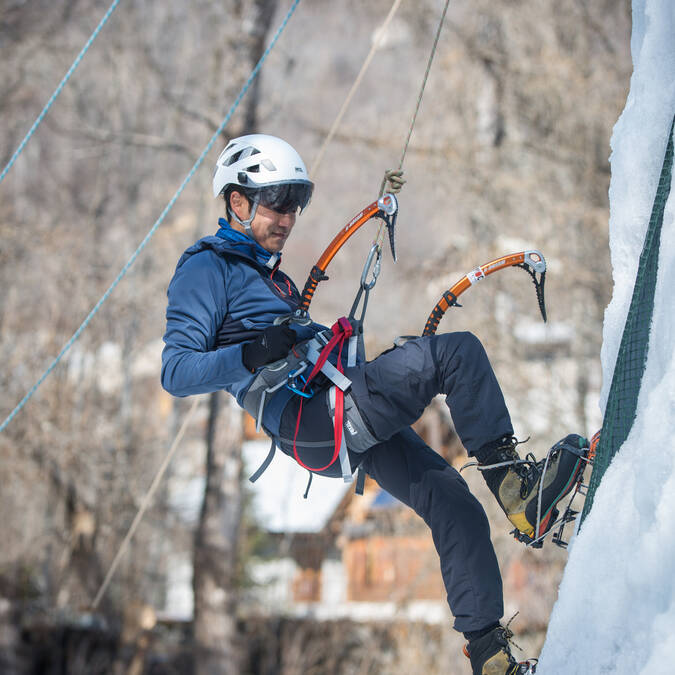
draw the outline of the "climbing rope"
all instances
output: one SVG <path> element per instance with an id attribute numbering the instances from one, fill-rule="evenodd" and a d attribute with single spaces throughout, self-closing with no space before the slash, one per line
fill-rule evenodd
<path id="1" fill-rule="evenodd" d="M 5 177 L 42 121 L 56 99 L 66 84 L 95 39 L 121 0 L 114 0 L 94 31 L 57 87 L 40 114 L 33 124 L 21 143 L 0 175 L 0 184 Z"/>
<path id="2" fill-rule="evenodd" d="M 157 230 L 187 185 L 203 162 L 206 156 L 230 120 L 233 114 L 258 74 L 261 68 L 293 14 L 300 0 L 294 0 L 292 5 L 269 45 L 254 68 L 219 127 L 215 132 L 185 178 L 148 233 L 113 282 L 82 323 L 38 380 L 14 409 L 0 425 L 0 434 L 35 393 L 42 383 L 54 369 L 88 325 L 100 308 L 123 278 Z"/>
<path id="3" fill-rule="evenodd" d="M 450 0 L 446 0 L 437 28 L 425 72 L 418 95 L 414 112 L 410 123 L 397 169 L 391 170 L 386 170 L 380 187 L 379 196 L 383 195 L 388 183 L 390 193 L 397 194 L 406 182 L 403 178 L 403 164 L 417 119 L 430 71 L 437 49 L 440 36 L 449 5 Z M 385 222 L 381 221 L 373 245 L 380 257 L 384 236 Z"/>
<path id="4" fill-rule="evenodd" d="M 320 148 L 308 174 L 314 178 L 328 146 L 335 134 L 350 103 L 364 76 L 376 52 L 383 40 L 389 25 L 400 5 L 403 0 L 394 0 L 394 1 L 385 20 L 377 33 L 370 50 L 340 110 Z"/>
<path id="5" fill-rule="evenodd" d="M 403 172 L 402 168 L 419 111 L 433 60 L 436 52 L 441 32 L 449 4 L 449 0 L 446 0 L 439 22 L 423 79 L 417 99 L 416 105 L 408 131 L 397 169 L 393 170 L 386 170 L 380 188 L 379 196 L 383 196 L 387 183 L 389 183 L 389 191 L 395 194 L 399 192 L 406 181 L 402 179 Z"/>
<path id="6" fill-rule="evenodd" d="M 401 171 L 402 167 L 416 121 L 427 82 L 431 67 L 437 48 L 441 32 L 449 5 L 450 0 L 446 0 L 438 26 L 426 69 L 418 96 L 414 113 L 412 119 L 398 166 L 398 170 Z"/>
<path id="7" fill-rule="evenodd" d="M 386 171 L 380 189 L 379 198 L 363 210 L 334 238 L 310 273 L 302 293 L 302 302 L 298 311 L 302 314 L 306 313 L 317 285 L 325 276 L 325 268 L 352 233 L 373 217 L 379 217 L 381 221 L 377 234 L 368 254 L 361 278 L 361 286 L 350 315 L 351 318 L 362 294 L 367 294 L 373 287 L 379 273 L 385 226 L 388 230 L 393 259 L 396 261 L 394 234 L 395 221 L 398 211 L 397 203 L 394 195 L 399 192 L 404 184 L 402 166 L 416 121 L 432 64 L 437 48 L 442 28 L 450 0 L 446 0 L 438 25 L 430 54 L 418 96 L 414 113 L 409 127 L 399 163 L 400 168 Z M 383 25 L 379 31 L 374 44 L 355 81 L 312 166 L 310 174 L 314 175 L 323 156 L 326 148 L 333 136 L 350 101 L 359 84 L 368 65 L 384 34 L 387 27 L 400 3 L 395 1 Z M 383 195 L 388 183 L 390 195 Z M 373 276 L 368 280 L 369 272 Z M 365 301 L 362 317 L 365 312 Z"/>

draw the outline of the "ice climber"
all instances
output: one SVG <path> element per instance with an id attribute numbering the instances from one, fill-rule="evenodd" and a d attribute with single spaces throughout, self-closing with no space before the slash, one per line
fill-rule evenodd
<path id="1" fill-rule="evenodd" d="M 414 338 L 368 362 L 360 357 L 340 374 L 330 329 L 315 323 L 289 321 L 301 298 L 292 280 L 280 270 L 281 252 L 299 216 L 308 205 L 314 188 L 301 157 L 287 142 L 269 135 L 255 134 L 232 139 L 218 158 L 213 180 L 213 194 L 224 198 L 225 214 L 215 235 L 200 239 L 182 254 L 168 289 L 167 321 L 162 360 L 162 384 L 172 395 L 183 396 L 225 390 L 254 415 L 261 414 L 263 428 L 283 452 L 319 474 L 341 476 L 340 462 L 332 461 L 338 431 L 346 442 L 350 472 L 359 467 L 389 493 L 418 513 L 431 529 L 455 626 L 467 639 L 466 651 L 475 675 L 517 675 L 534 671 L 534 662 L 518 663 L 510 653 L 510 629 L 500 624 L 503 614 L 502 582 L 485 511 L 458 473 L 410 428 L 435 396 L 444 393 L 457 433 L 469 455 L 476 459 L 487 483 L 507 517 L 524 536 L 532 538 L 546 531 L 555 516 L 557 502 L 570 491 L 580 469 L 579 455 L 561 450 L 551 453 L 544 475 L 543 461 L 521 460 L 502 392 L 480 341 L 467 331 Z M 308 388 L 285 367 L 287 360 L 294 368 L 312 353 L 321 367 Z M 342 429 L 334 428 L 336 393 L 344 392 Z M 585 441 L 575 434 L 564 439 L 568 447 L 583 448 Z M 328 357 L 326 366 L 316 356 L 318 352 Z"/>

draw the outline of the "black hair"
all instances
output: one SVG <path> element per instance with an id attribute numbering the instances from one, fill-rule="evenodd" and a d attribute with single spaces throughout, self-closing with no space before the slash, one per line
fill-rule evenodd
<path id="1" fill-rule="evenodd" d="M 238 185 L 229 184 L 223 191 L 223 197 L 225 202 L 226 208 L 230 208 L 230 196 L 232 192 L 236 191 L 243 195 L 247 199 L 249 207 L 252 207 L 252 204 L 255 191 Z"/>

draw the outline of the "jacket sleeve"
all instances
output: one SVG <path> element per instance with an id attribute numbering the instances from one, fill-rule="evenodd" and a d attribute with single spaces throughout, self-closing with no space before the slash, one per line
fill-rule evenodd
<path id="1" fill-rule="evenodd" d="M 244 382 L 252 377 L 241 361 L 242 345 L 238 344 L 215 349 L 217 332 L 228 310 L 226 290 L 225 263 L 212 251 L 204 251 L 193 255 L 178 267 L 168 289 L 167 323 L 164 338 L 165 345 L 162 355 L 161 381 L 164 388 L 176 397 L 211 392 L 222 389 L 230 391 L 240 389 Z"/>

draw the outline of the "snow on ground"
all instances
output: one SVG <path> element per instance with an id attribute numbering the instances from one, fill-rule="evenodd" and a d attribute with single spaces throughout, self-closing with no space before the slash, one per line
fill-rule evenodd
<path id="1" fill-rule="evenodd" d="M 675 189 L 673 185 L 664 216 L 656 294 L 648 358 L 640 394 L 637 417 L 631 433 L 608 470 L 596 494 L 593 509 L 571 546 L 570 555 L 537 673 L 544 675 L 634 675 L 669 675 L 675 672 L 675 481 L 675 376 L 673 292 L 675 285 Z M 675 4 L 672 0 L 634 0 L 631 47 L 634 67 L 628 100 L 612 136 L 610 204 L 610 243 L 614 276 L 614 294 L 605 316 L 602 357 L 604 382 L 600 405 L 605 406 L 642 247 L 657 186 L 669 130 L 675 111 Z"/>

